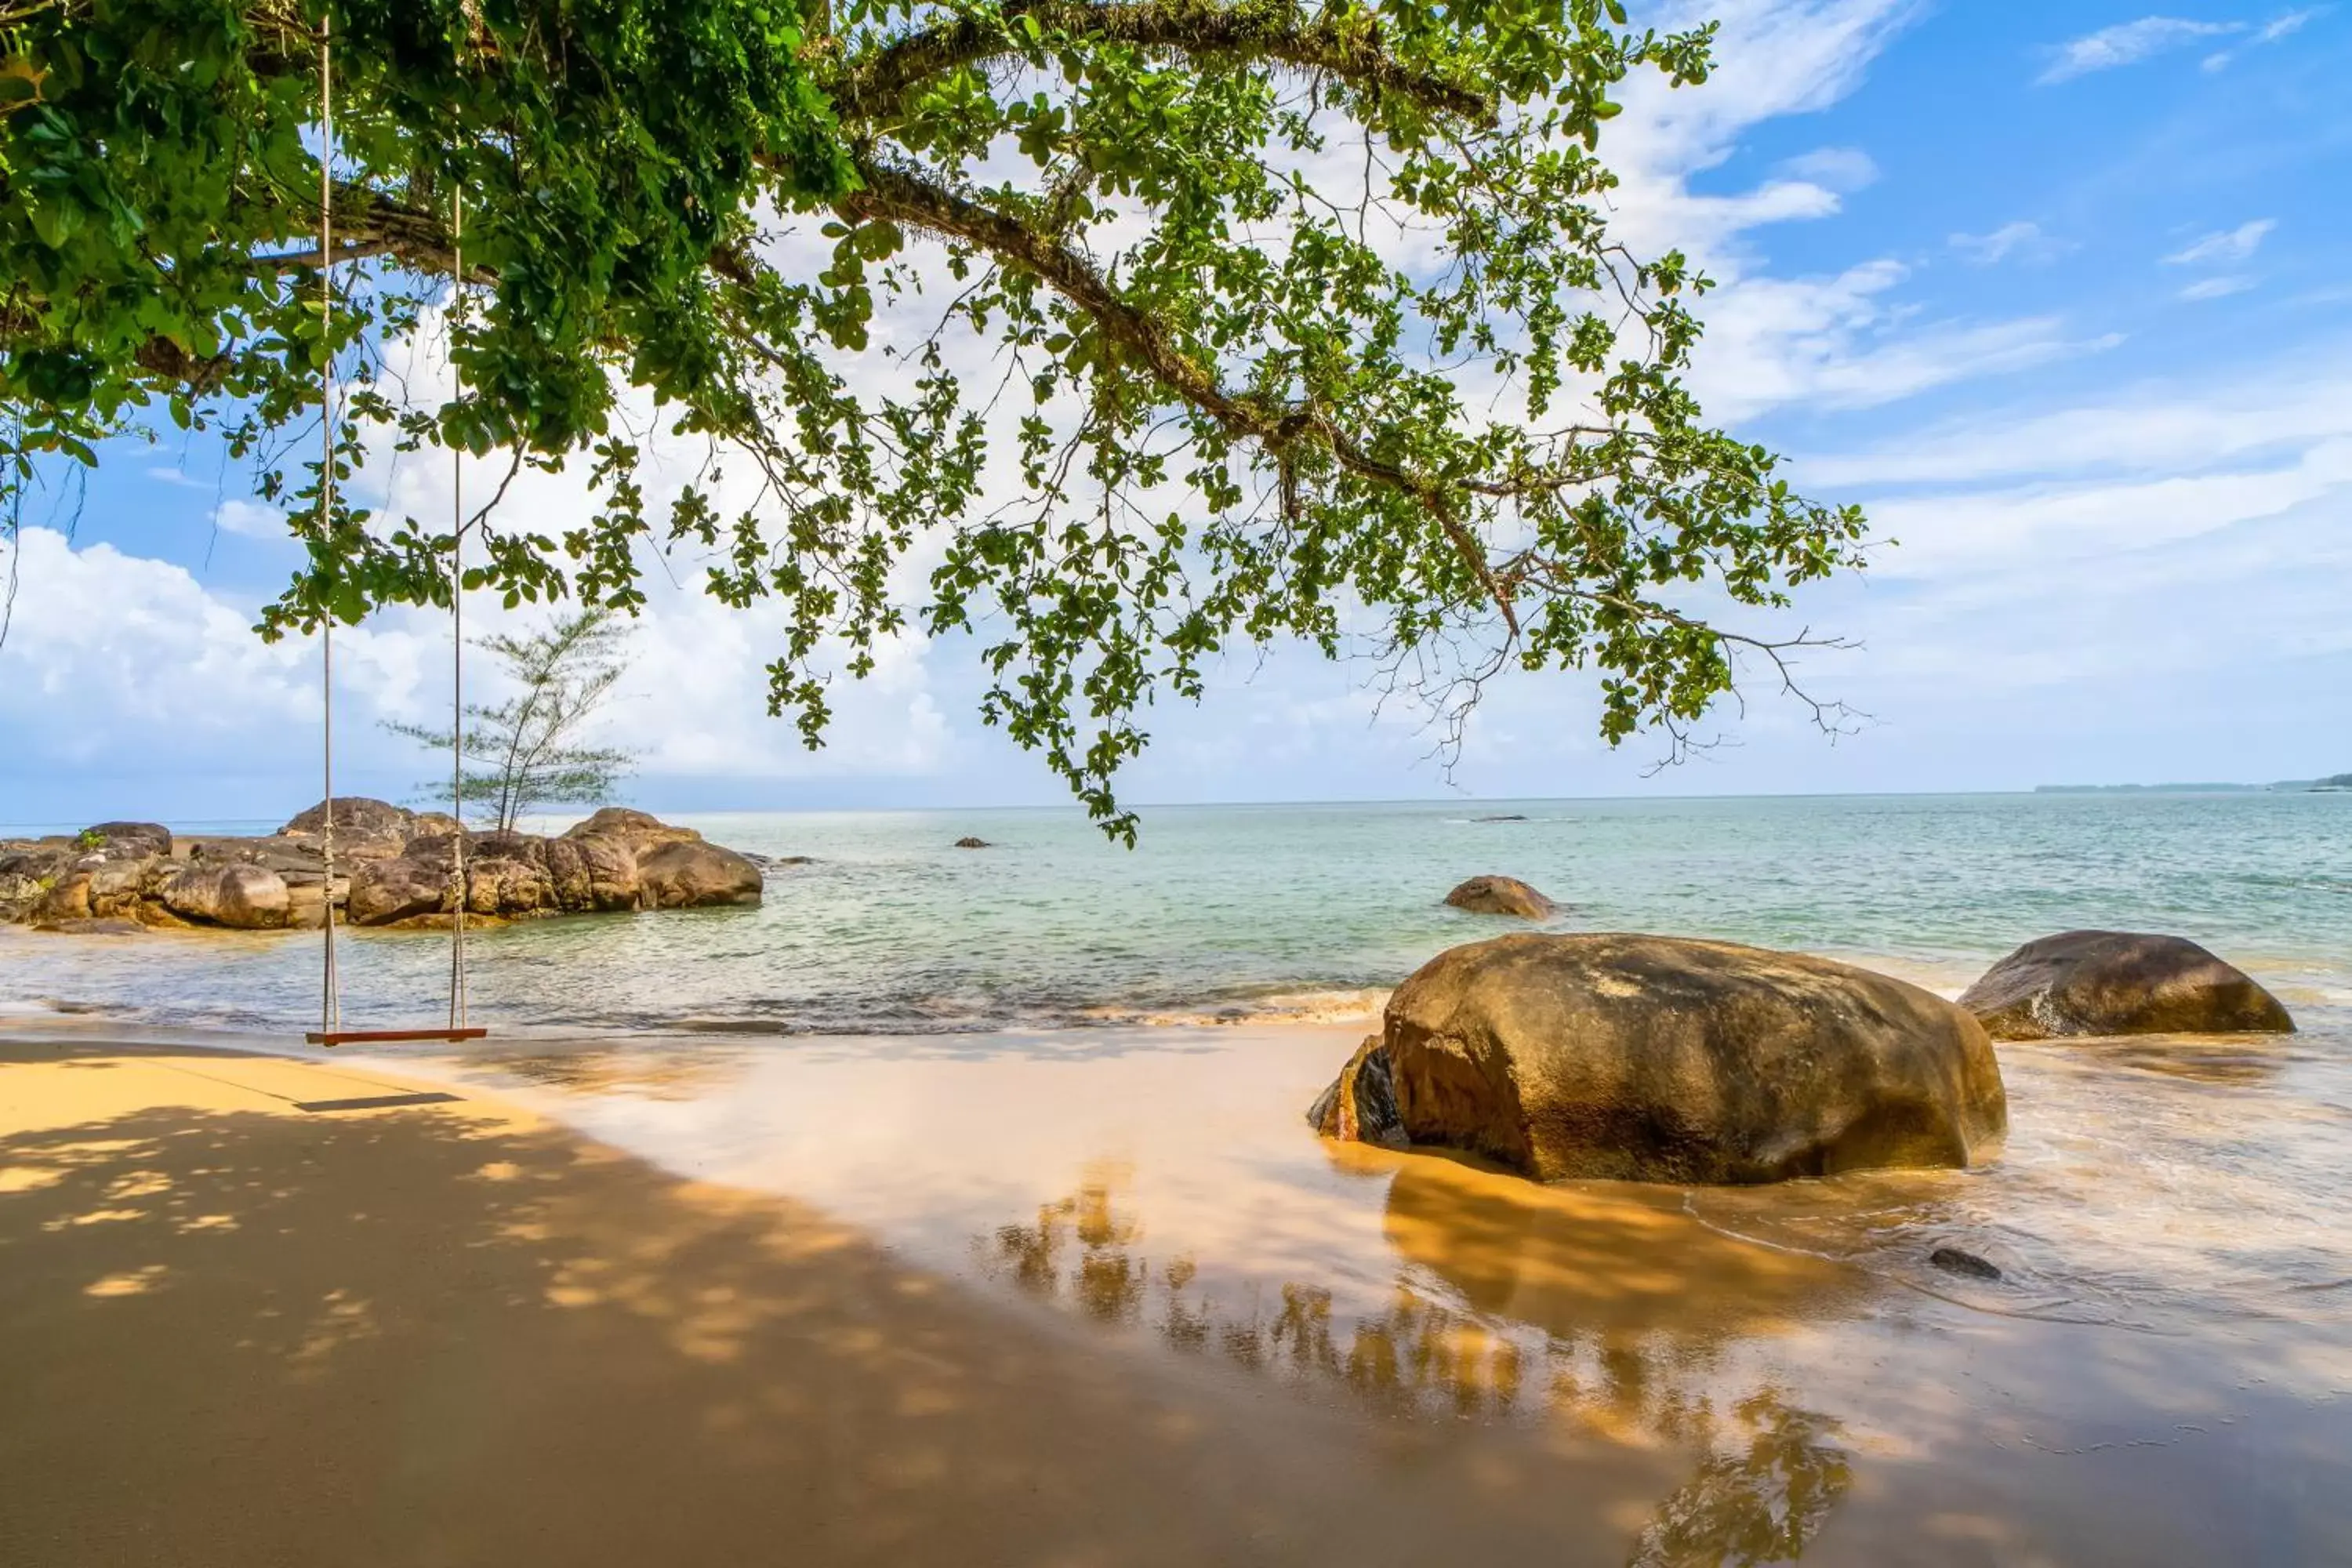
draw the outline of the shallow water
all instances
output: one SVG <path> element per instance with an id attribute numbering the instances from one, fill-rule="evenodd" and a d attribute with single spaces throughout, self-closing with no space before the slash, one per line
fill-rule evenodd
<path id="1" fill-rule="evenodd" d="M 2000 1162 L 1972 1173 L 1881 1173 L 1741 1190 L 1531 1184 L 1446 1156 L 1323 1142 L 1299 1111 L 1353 1040 L 1348 1030 L 1263 1026 L 789 1040 L 742 1037 L 527 1044 L 404 1066 L 525 1100 L 684 1174 L 797 1194 L 870 1230 L 919 1263 L 1087 1321 L 1151 1353 L 1360 1410 L 1370 1420 L 1470 1422 L 1655 1454 L 1669 1480 L 1641 1516 L 1587 1522 L 1622 1534 L 1631 1563 L 2302 1563 L 2352 1561 L 2352 1233 L 2337 1194 L 2352 1150 L 2352 1021 L 2331 1013 L 2293 1040 L 2003 1047 L 2014 1130 Z M 1954 1247 L 1997 1265 L 1998 1281 L 1955 1274 L 1929 1258 Z"/>
<path id="2" fill-rule="evenodd" d="M 1852 957 L 1952 992 L 2006 950 L 2035 936 L 2083 925 L 2169 931 L 2202 942 L 2252 970 L 2294 1005 L 2352 1003 L 2352 794 L 2194 796 L 1988 795 L 1171 808 L 1149 811 L 1139 849 L 1114 847 L 1073 811 L 768 815 L 688 818 L 717 841 L 813 863 L 775 868 L 763 908 L 529 922 L 473 936 L 474 1008 L 490 1023 L 564 1028 L 759 1027 L 788 1032 L 891 1033 L 1259 1016 L 1355 1017 L 1436 950 L 1509 927 L 1442 906 L 1444 890 L 1473 874 L 1524 877 L 1566 905 L 1558 929 L 1664 931 Z M 0 1004 L 48 998 L 180 1022 L 285 1029 L 317 1016 L 318 942 L 303 935 L 65 942 L 0 931 Z M 446 941 L 429 934 L 356 932 L 342 946 L 346 1011 L 356 1024 L 394 1024 L 430 1014 L 446 982 Z M 951 847 L 966 833 L 992 841 L 985 851 Z"/>

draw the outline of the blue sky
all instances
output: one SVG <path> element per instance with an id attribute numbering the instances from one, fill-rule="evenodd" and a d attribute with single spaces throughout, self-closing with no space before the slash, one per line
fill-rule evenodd
<path id="1" fill-rule="evenodd" d="M 1865 646 L 1809 664 L 1806 679 L 1872 716 L 1832 745 L 1761 686 L 1709 758 L 1654 775 L 1657 747 L 1637 741 L 1613 754 L 1594 740 L 1591 689 L 1573 677 L 1517 679 L 1494 692 L 1450 778 L 1412 723 L 1374 714 L 1364 670 L 1285 649 L 1224 669 L 1201 710 L 1161 710 L 1129 790 L 1141 801 L 2023 788 L 2038 783 L 2286 778 L 2352 768 L 2352 6 L 1725 0 L 1724 68 L 1697 94 L 1636 93 L 1603 148 L 1626 174 L 1619 226 L 1642 244 L 1685 246 L 1720 280 L 1698 382 L 1715 416 L 1790 454 L 1802 489 L 1865 505 L 1892 546 L 1868 577 L 1808 595 L 1803 621 Z M 261 649 L 244 629 L 293 559 L 212 448 L 117 448 L 86 485 L 28 504 L 17 625 L 0 658 L 0 823 L 283 816 L 316 795 L 316 668 L 305 648 Z M 760 707 L 767 624 L 657 595 L 612 727 L 647 756 L 632 795 L 655 808 L 1019 803 L 1058 798 L 1043 769 L 977 723 L 968 648 L 895 649 L 869 689 L 845 693 L 835 746 L 813 760 Z M 349 639 L 342 701 L 347 787 L 403 797 L 431 767 L 373 722 L 428 714 L 446 658 L 436 622 L 393 615 Z"/>

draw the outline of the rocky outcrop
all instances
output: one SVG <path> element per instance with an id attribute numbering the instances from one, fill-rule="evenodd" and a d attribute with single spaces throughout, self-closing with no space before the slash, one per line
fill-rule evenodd
<path id="1" fill-rule="evenodd" d="M 2006 1131 L 2006 1099 L 1990 1040 L 1971 1015 L 1926 991 L 1896 980 L 1817 958 L 1713 942 L 1650 936 L 1523 934 L 1453 949 L 1429 963 L 1391 995 L 1381 1036 L 1366 1042 L 1315 1112 L 1327 1134 L 1442 1145 L 1485 1156 L 1538 1179 L 1604 1178 L 1695 1183 L 1755 1183 L 1881 1166 L 1967 1166 L 1989 1157 Z"/>
<path id="2" fill-rule="evenodd" d="M 128 921 L 145 927 L 256 930 L 317 927 L 331 902 L 352 924 L 375 926 L 446 922 L 455 913 L 457 821 L 361 797 L 338 797 L 334 804 L 336 874 L 331 887 L 325 868 L 325 803 L 300 813 L 274 836 L 176 838 L 157 824 L 104 824 L 69 837 L 0 843 L 0 918 L 56 930 L 86 930 L 92 921 Z M 467 833 L 465 902 L 469 916 L 497 921 L 557 913 L 756 904 L 761 898 L 762 868 L 750 858 L 640 812 L 608 807 L 554 838 L 518 833 Z"/>
<path id="3" fill-rule="evenodd" d="M 964 849 L 981 849 L 993 847 L 991 842 L 976 837 L 967 836 L 955 841 L 953 847 Z"/>
<path id="4" fill-rule="evenodd" d="M 2031 942 L 2000 961 L 1958 999 L 1995 1039 L 2009 1040 L 2165 1033 L 2206 1034 L 2294 1032 L 2294 1023 L 2282 1004 L 2250 976 L 2194 942 L 2173 936 L 2078 930 Z"/>
<path id="5" fill-rule="evenodd" d="M 469 916 L 507 920 L 546 914 L 758 904 L 762 897 L 762 870 L 749 858 L 644 813 L 608 807 L 552 839 L 518 833 L 470 833 L 466 852 L 466 908 Z M 454 834 L 445 831 L 412 837 L 395 857 L 363 863 L 353 870 L 348 918 L 357 925 L 387 925 L 444 921 L 455 913 Z"/>
<path id="6" fill-rule="evenodd" d="M 1474 877 L 1453 889 L 1444 899 L 1444 904 L 1472 912 L 1508 916 L 1530 920 L 1548 920 L 1559 911 L 1554 901 L 1530 885 L 1513 878 L 1499 876 Z"/>

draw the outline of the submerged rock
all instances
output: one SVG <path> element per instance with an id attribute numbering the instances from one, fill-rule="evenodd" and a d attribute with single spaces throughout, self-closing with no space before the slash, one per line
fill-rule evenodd
<path id="1" fill-rule="evenodd" d="M 1883 1166 L 1967 1166 L 1990 1155 L 2006 1130 L 2006 1098 L 1990 1040 L 1970 1015 L 1915 985 L 1825 960 L 1721 943 L 1649 936 L 1525 934 L 1454 948 L 1423 966 L 1392 994 L 1378 1041 L 1367 1041 L 1318 1108 L 1317 1125 L 1342 1137 L 1350 1124 L 1386 1136 L 1381 1093 L 1393 1094 L 1395 1127 L 1412 1142 L 1464 1149 L 1542 1180 L 1579 1177 L 1703 1183 L 1753 1183 Z"/>
<path id="2" fill-rule="evenodd" d="M 2162 1033 L 2293 1033 L 2295 1024 L 2282 1004 L 2251 977 L 2192 942 L 2173 936 L 2078 930 L 2031 942 L 2000 961 L 1960 996 L 1959 1005 L 1976 1016 L 1993 1038 L 2006 1040 Z"/>
<path id="3" fill-rule="evenodd" d="M 1997 1265 L 1976 1255 L 1956 1247 L 1939 1247 L 1930 1252 L 1928 1259 L 1930 1264 L 1949 1273 L 1989 1282 L 2001 1281 L 2006 1276 Z"/>
<path id="4" fill-rule="evenodd" d="M 991 842 L 979 837 L 967 836 L 955 841 L 953 847 L 964 849 L 978 849 L 992 847 Z"/>
<path id="5" fill-rule="evenodd" d="M 105 936 L 133 936 L 146 934 L 149 928 L 133 920 L 118 917 L 78 919 L 41 922 L 35 928 L 41 931 L 61 934 Z"/>
<path id="6" fill-rule="evenodd" d="M 1444 903 L 1471 912 L 1510 916 L 1531 920 L 1547 920 L 1559 911 L 1556 903 L 1547 896 L 1523 881 L 1505 876 L 1479 876 L 1461 883 L 1445 896 Z"/>

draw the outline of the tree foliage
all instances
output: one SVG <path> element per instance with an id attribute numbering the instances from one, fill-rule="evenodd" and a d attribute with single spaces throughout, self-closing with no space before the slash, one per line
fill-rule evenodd
<path id="1" fill-rule="evenodd" d="M 624 670 L 617 653 L 628 629 L 609 609 L 594 606 L 552 618 L 541 630 L 525 635 L 496 634 L 477 639 L 476 645 L 499 658 L 513 693 L 499 704 L 467 703 L 461 732 L 390 721 L 387 730 L 441 752 L 460 751 L 462 778 L 424 785 L 426 795 L 461 811 L 466 804 L 488 807 L 495 832 L 513 832 L 520 817 L 553 804 L 605 804 L 634 759 L 626 750 L 580 745 L 577 739 L 605 701 Z"/>
<path id="2" fill-rule="evenodd" d="M 309 549 L 306 564 L 260 624 L 274 637 L 394 603 L 446 604 L 453 525 L 317 504 L 319 368 L 331 353 L 352 380 L 339 470 L 383 440 L 587 472 L 593 513 L 546 532 L 488 508 L 468 521 L 470 587 L 633 610 L 653 548 L 701 557 L 718 598 L 781 611 L 772 704 L 821 741 L 834 650 L 861 677 L 886 637 L 972 632 L 990 679 L 983 715 L 1045 756 L 1113 832 L 1132 832 L 1111 791 L 1160 693 L 1193 696 L 1222 651 L 1299 637 L 1335 655 L 1361 642 L 1451 725 L 1501 669 L 1596 669 L 1609 741 L 1657 726 L 1680 749 L 1752 648 L 1786 678 L 1787 647 L 1711 619 L 1715 606 L 1780 607 L 1792 585 L 1862 564 L 1863 519 L 1792 493 L 1769 453 L 1710 426 L 1685 385 L 1705 283 L 1678 254 L 1638 258 L 1611 237 L 1601 132 L 1635 71 L 1696 89 L 1707 76 L 1714 30 L 1635 30 L 1617 0 L 0 0 L 0 458 L 19 487 L 45 453 L 90 462 L 101 439 L 170 423 L 219 428 Z M 452 279 L 467 299 L 450 336 L 458 391 L 421 402 L 380 372 L 402 345 L 439 330 Z M 334 255 L 319 254 L 319 46 L 332 35 Z M 684 440 L 698 456 L 688 482 L 668 483 L 651 459 Z M 332 329 L 321 332 L 320 263 L 335 262 Z"/>

